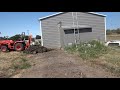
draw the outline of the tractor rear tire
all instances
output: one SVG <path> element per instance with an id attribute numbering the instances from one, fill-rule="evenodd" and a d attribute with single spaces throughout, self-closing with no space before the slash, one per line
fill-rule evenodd
<path id="1" fill-rule="evenodd" d="M 24 45 L 21 43 L 16 43 L 15 45 L 15 49 L 16 51 L 20 51 L 24 50 Z"/>
<path id="2" fill-rule="evenodd" d="M 1 47 L 1 51 L 3 52 L 7 52 L 8 51 L 8 47 L 4 45 L 2 46 Z"/>

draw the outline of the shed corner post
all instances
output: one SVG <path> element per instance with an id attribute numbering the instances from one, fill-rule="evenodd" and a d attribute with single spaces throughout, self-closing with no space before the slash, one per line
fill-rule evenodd
<path id="1" fill-rule="evenodd" d="M 42 31 L 41 20 L 39 20 L 40 24 L 41 36 L 41 46 L 43 46 L 43 36 Z"/>
<path id="2" fill-rule="evenodd" d="M 106 17 L 104 17 L 105 27 L 105 43 L 107 41 L 106 32 L 107 28 L 106 27 Z"/>

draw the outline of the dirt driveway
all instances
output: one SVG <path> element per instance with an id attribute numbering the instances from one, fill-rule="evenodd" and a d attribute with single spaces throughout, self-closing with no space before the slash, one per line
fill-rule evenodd
<path id="1" fill-rule="evenodd" d="M 61 50 L 54 50 L 44 53 L 42 53 L 34 55 L 28 55 L 29 59 L 30 57 L 30 62 L 32 62 L 33 66 L 30 68 L 13 77 L 14 78 L 113 78 L 116 77 L 111 74 L 112 73 L 107 72 L 103 69 L 99 67 L 92 67 L 88 64 L 85 62 L 81 60 L 80 59 L 80 58 L 73 55 L 68 54 L 65 52 Z"/>

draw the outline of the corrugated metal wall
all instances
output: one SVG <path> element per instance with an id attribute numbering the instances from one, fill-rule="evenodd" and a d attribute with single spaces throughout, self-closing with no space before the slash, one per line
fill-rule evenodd
<path id="1" fill-rule="evenodd" d="M 58 27 L 60 26 L 58 24 L 59 22 L 63 22 L 60 24 L 63 26 L 71 26 L 73 25 L 73 21 L 72 12 L 68 12 L 52 17 L 48 18 L 44 20 L 43 19 L 41 23 L 42 29 L 43 40 L 43 44 L 45 47 L 54 48 L 60 48 L 60 47 L 68 44 L 69 43 L 74 43 L 75 41 L 74 34 L 65 34 L 63 29 Z M 78 25 L 87 25 L 92 27 L 92 32 L 80 33 L 80 41 L 90 41 L 88 40 L 98 39 L 102 41 L 105 41 L 105 23 L 104 21 L 105 17 L 94 15 L 87 13 L 79 12 L 77 13 Z M 77 24 L 76 22 L 75 24 Z"/>
<path id="2" fill-rule="evenodd" d="M 61 22 L 62 22 L 62 25 L 72 25 L 72 21 L 71 23 L 72 19 L 71 16 L 71 12 L 67 12 L 69 13 L 66 13 L 53 17 L 43 20 L 42 20 L 41 24 L 42 28 L 43 44 L 45 47 L 54 48 L 60 48 L 61 47 L 61 43 L 60 32 L 58 25 L 59 27 L 58 23 Z"/>

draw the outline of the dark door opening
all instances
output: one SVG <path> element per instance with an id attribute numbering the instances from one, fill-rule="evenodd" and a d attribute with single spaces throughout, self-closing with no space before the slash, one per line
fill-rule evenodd
<path id="1" fill-rule="evenodd" d="M 74 30 L 75 30 L 75 34 L 81 33 L 92 32 L 92 28 L 79 28 L 81 29 L 66 29 L 64 30 L 65 34 L 74 34 Z M 79 30 L 79 33 L 78 31 Z"/>

